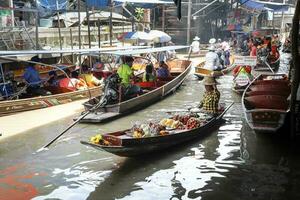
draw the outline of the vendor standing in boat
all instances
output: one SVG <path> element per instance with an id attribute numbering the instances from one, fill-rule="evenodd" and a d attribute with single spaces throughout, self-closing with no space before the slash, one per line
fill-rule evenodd
<path id="1" fill-rule="evenodd" d="M 208 46 L 208 51 L 210 51 L 206 54 L 205 59 L 205 64 L 203 68 L 205 68 L 205 69 L 213 71 L 218 69 L 220 64 L 219 60 L 219 56 L 218 55 L 215 51 L 217 50 L 215 48 L 212 44 L 209 48 Z"/>
<path id="2" fill-rule="evenodd" d="M 36 64 L 42 61 L 37 57 L 39 56 L 33 56 L 30 61 L 35 62 L 35 63 L 30 65 L 26 68 L 24 73 L 23 76 L 28 85 L 27 90 L 26 90 L 28 94 L 33 95 L 40 95 L 44 96 L 47 95 L 51 95 L 51 92 L 48 91 L 43 88 L 43 82 L 47 80 L 41 80 L 39 73 L 37 69 L 40 65 L 41 64 Z"/>
<path id="3" fill-rule="evenodd" d="M 125 96 L 126 98 L 130 98 L 137 95 L 142 94 L 142 91 L 140 87 L 136 85 L 131 84 L 131 80 L 134 76 L 133 71 L 131 68 L 133 64 L 134 59 L 130 56 L 126 56 L 122 58 L 123 64 L 121 64 L 117 71 L 117 73 L 121 79 L 121 83 L 125 89 Z"/>
<path id="4" fill-rule="evenodd" d="M 204 112 L 208 113 L 209 114 L 218 114 L 219 102 L 220 97 L 220 93 L 216 87 L 217 83 L 213 77 L 205 77 L 203 82 L 206 90 L 200 103 L 199 108 L 202 108 Z"/>

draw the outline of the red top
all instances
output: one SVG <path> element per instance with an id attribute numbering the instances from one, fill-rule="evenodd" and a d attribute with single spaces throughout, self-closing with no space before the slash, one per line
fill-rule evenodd
<path id="1" fill-rule="evenodd" d="M 257 56 L 257 47 L 256 46 L 252 46 L 250 54 L 250 56 Z"/>

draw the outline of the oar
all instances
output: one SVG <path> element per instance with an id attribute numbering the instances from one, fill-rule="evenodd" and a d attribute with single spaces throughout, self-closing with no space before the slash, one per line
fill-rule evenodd
<path id="1" fill-rule="evenodd" d="M 39 152 L 45 150 L 59 138 L 69 130 L 81 120 L 91 112 L 97 108 L 101 105 L 100 102 L 97 104 L 86 112 L 86 113 L 81 116 L 75 121 L 70 125 L 62 132 L 58 135 L 52 140 L 47 144 L 38 150 L 36 151 Z"/>

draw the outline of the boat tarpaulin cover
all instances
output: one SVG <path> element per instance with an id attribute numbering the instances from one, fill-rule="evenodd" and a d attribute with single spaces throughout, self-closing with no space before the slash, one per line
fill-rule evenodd
<path id="1" fill-rule="evenodd" d="M 104 8 L 108 6 L 109 6 L 111 1 L 109 0 L 86 0 L 87 6 L 90 7 L 100 8 Z"/>
<path id="2" fill-rule="evenodd" d="M 98 52 L 102 53 L 103 52 L 108 51 L 127 50 L 138 49 L 145 48 L 149 48 L 149 46 L 126 46 L 122 47 L 115 47 L 99 48 L 81 49 L 74 49 L 68 48 L 70 49 L 66 49 L 58 50 L 60 49 L 52 50 L 29 50 L 11 51 L 0 51 L 0 59 L 1 61 L 1 57 L 10 56 L 10 57 L 20 55 L 28 55 L 45 54 L 49 54 L 68 53 L 83 53 Z"/>
<path id="3" fill-rule="evenodd" d="M 177 45 L 179 46 L 174 45 L 176 46 L 167 46 L 163 47 L 151 48 L 138 49 L 122 51 L 112 51 L 102 52 L 105 54 L 110 54 L 123 56 L 121 55 L 133 55 L 144 54 L 158 52 L 169 51 L 188 48 L 191 46 L 185 46 Z"/>
<path id="4" fill-rule="evenodd" d="M 175 3 L 171 0 L 114 0 L 114 2 L 119 3 L 129 3 L 133 5 L 134 6 L 144 8 L 153 8 L 158 5 L 166 5 L 173 4 Z"/>
<path id="5" fill-rule="evenodd" d="M 260 10 L 277 11 L 275 12 L 283 11 L 287 11 L 289 7 L 289 5 L 280 3 L 270 2 L 264 1 L 246 0 L 240 0 L 241 5 L 245 7 L 251 9 Z"/>
<path id="6" fill-rule="evenodd" d="M 37 5 L 39 12 L 40 16 L 42 16 L 42 17 L 50 15 L 54 13 L 58 10 L 66 10 L 67 6 L 68 6 L 68 1 L 66 0 L 37 0 Z"/>

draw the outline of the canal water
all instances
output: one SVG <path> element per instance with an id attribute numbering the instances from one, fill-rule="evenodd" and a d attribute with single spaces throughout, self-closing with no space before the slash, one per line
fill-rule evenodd
<path id="1" fill-rule="evenodd" d="M 231 91 L 232 77 L 228 75 L 218 79 L 218 87 L 221 92 L 221 101 L 227 104 L 236 102 L 224 117 L 225 121 L 220 127 L 215 127 L 214 131 L 207 133 L 203 137 L 182 145 L 153 154 L 146 155 L 136 158 L 124 158 L 81 145 L 79 140 L 88 140 L 93 135 L 131 127 L 136 121 L 140 122 L 158 119 L 168 116 L 167 111 L 174 112 L 197 105 L 201 98 L 204 88 L 202 83 L 190 74 L 187 79 L 179 90 L 165 99 L 145 109 L 130 115 L 105 124 L 98 125 L 78 124 L 46 151 L 36 152 L 39 148 L 45 144 L 72 122 L 72 118 L 68 118 L 1 141 L 0 146 L 0 200 L 29 199 L 55 199 L 78 200 L 82 199 L 101 200 L 121 199 L 126 200 L 147 200 L 210 199 L 235 200 L 259 199 L 263 200 L 300 199 L 300 194 L 298 190 L 300 183 L 300 165 L 299 150 L 289 143 L 282 135 L 289 134 L 283 130 L 281 134 L 273 135 L 267 135 L 257 134 L 250 130 L 245 122 L 242 110 L 240 96 Z"/>

